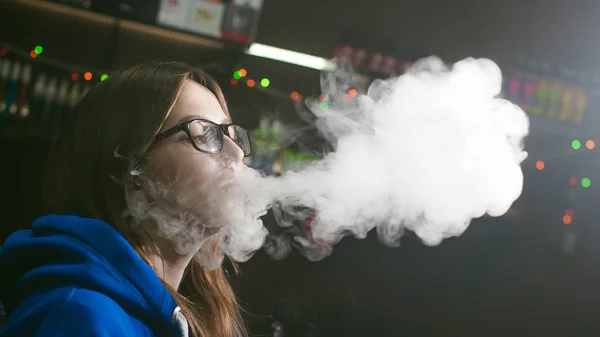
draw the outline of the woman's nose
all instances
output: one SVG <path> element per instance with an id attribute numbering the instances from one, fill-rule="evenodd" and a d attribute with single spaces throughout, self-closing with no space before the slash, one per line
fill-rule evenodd
<path id="1" fill-rule="evenodd" d="M 236 164 L 241 163 L 244 157 L 244 155 L 243 151 L 232 139 L 227 136 L 225 136 L 224 138 L 223 136 L 224 142 L 222 150 L 223 154 L 227 156 L 230 160 L 234 161 Z"/>

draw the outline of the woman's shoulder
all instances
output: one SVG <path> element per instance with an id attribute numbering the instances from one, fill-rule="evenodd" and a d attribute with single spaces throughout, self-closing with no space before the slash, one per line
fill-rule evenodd
<path id="1" fill-rule="evenodd" d="M 46 290 L 33 295 L 21 302 L 9 316 L 0 337 L 12 336 L 11 331 L 16 333 L 20 336 L 72 336 L 122 336 L 143 335 L 147 332 L 142 330 L 143 326 L 134 322 L 123 308 L 111 298 L 99 292 L 88 289 L 73 287 L 61 287 Z"/>

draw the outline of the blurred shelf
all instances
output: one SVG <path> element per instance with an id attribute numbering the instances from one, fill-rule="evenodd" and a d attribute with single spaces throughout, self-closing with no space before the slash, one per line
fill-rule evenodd
<path id="1" fill-rule="evenodd" d="M 190 44 L 194 44 L 209 48 L 220 49 L 237 49 L 241 50 L 247 46 L 233 42 L 177 29 L 144 22 L 140 22 L 125 18 L 75 7 L 66 4 L 56 3 L 44 0 L 9 0 L 8 3 L 13 3 L 13 5 L 20 5 L 41 11 L 47 14 L 59 14 L 99 23 L 114 25 L 118 25 L 157 37 L 165 38 Z"/>

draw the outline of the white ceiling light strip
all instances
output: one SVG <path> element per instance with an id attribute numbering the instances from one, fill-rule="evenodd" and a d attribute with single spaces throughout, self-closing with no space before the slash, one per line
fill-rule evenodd
<path id="1" fill-rule="evenodd" d="M 332 71 L 336 69 L 335 63 L 327 59 L 315 56 L 293 51 L 256 43 L 252 43 L 246 52 L 247 54 L 260 57 L 288 63 L 323 71 Z"/>

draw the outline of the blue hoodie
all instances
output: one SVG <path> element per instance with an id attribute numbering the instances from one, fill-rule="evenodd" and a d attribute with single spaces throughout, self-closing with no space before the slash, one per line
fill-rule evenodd
<path id="1" fill-rule="evenodd" d="M 0 337 L 17 336 L 21 337 L 36 336 L 50 337 L 55 336 L 115 337 L 126 336 L 188 336 L 187 322 L 171 296 L 151 267 L 141 259 L 126 240 L 113 228 L 102 221 L 67 215 L 51 215 L 37 219 L 30 230 L 17 231 L 7 239 L 0 252 L 0 298 L 4 303 L 8 318 L 0 332 Z"/>

